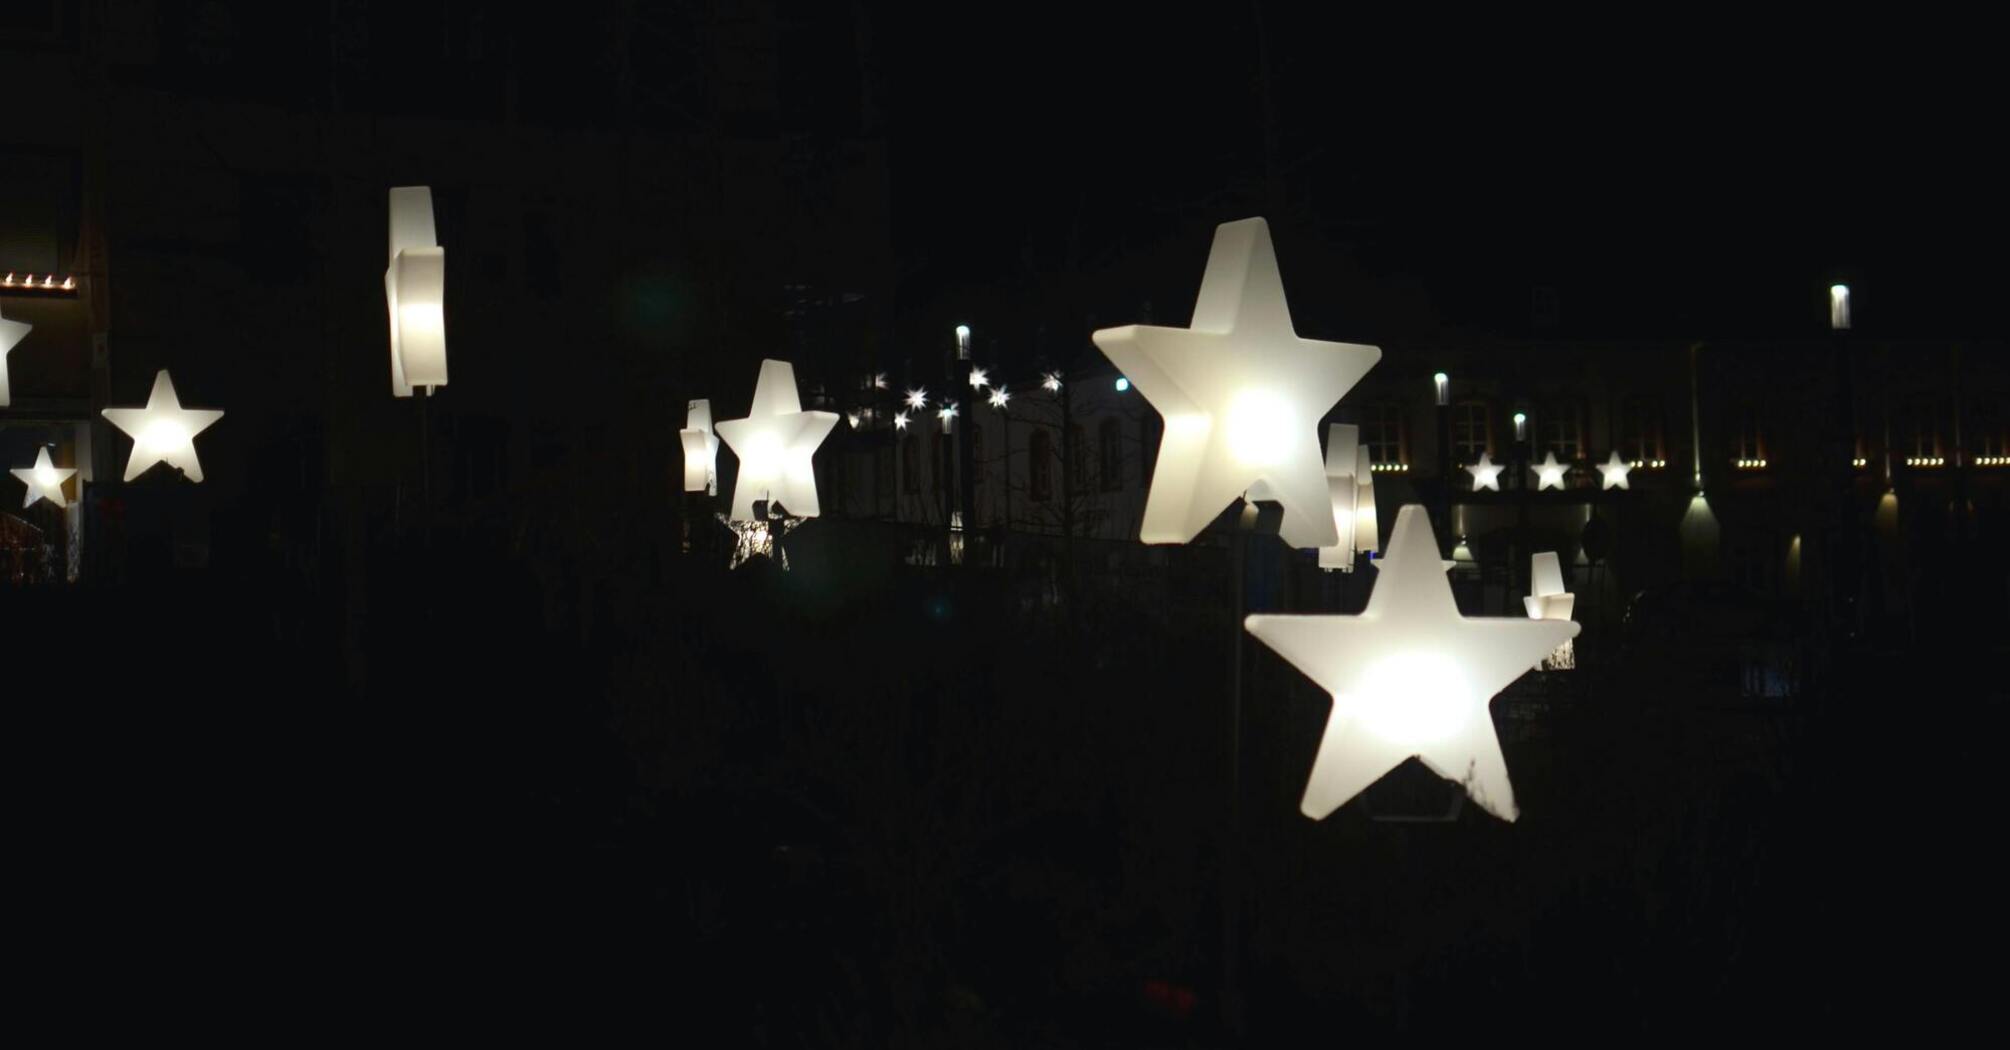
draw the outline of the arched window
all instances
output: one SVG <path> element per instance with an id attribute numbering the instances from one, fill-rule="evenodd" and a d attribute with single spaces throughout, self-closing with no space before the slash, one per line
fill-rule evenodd
<path id="1" fill-rule="evenodd" d="M 1033 501 L 1042 502 L 1049 500 L 1052 494 L 1052 473 L 1054 458 L 1052 440 L 1045 427 L 1035 427 L 1029 440 L 1029 496 Z"/>

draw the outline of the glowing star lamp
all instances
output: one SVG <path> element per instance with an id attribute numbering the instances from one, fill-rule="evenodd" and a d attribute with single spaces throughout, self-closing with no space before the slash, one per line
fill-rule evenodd
<path id="1" fill-rule="evenodd" d="M 1318 563 L 1321 569 L 1352 572 L 1355 550 L 1355 528 L 1358 517 L 1357 502 L 1360 490 L 1354 475 L 1359 456 L 1358 427 L 1344 424 L 1330 424 L 1328 430 L 1325 464 L 1335 526 L 1340 540 L 1335 546 L 1319 548 Z"/>
<path id="2" fill-rule="evenodd" d="M 1475 802 L 1501 819 L 1514 820 L 1517 814 L 1505 763 L 1488 710 L 1490 699 L 1580 629 L 1574 622 L 1512 618 L 1467 619 L 1459 614 L 1424 507 L 1412 505 L 1401 508 L 1365 610 L 1359 615 L 1251 615 L 1244 622 L 1251 633 L 1332 695 L 1333 704 L 1300 808 L 1308 817 L 1321 819 L 1413 755 L 1439 775 L 1461 783 Z"/>
<path id="3" fill-rule="evenodd" d="M 1473 491 L 1487 490 L 1500 491 L 1499 477 L 1505 466 L 1492 463 L 1489 452 L 1483 452 L 1478 462 L 1464 467 L 1472 476 Z"/>
<path id="4" fill-rule="evenodd" d="M 1538 552 L 1531 557 L 1531 594 L 1523 599 L 1530 619 L 1570 621 L 1574 610 L 1574 596 L 1566 591 L 1559 559 L 1555 552 Z M 1574 667 L 1573 641 L 1567 639 L 1538 663 L 1537 668 L 1566 669 Z"/>
<path id="5" fill-rule="evenodd" d="M 1356 492 L 1356 517 L 1354 529 L 1354 546 L 1358 552 L 1374 552 L 1378 550 L 1379 526 L 1375 500 L 1371 450 L 1364 445 L 1357 449 L 1355 473 Z"/>
<path id="6" fill-rule="evenodd" d="M 0 316 L 0 407 L 11 405 L 11 398 L 6 360 L 9 353 L 17 345 L 32 331 L 33 326 L 22 322 L 8 320 Z"/>
<path id="7" fill-rule="evenodd" d="M 820 513 L 812 460 L 815 451 L 839 420 L 834 412 L 801 410 L 792 364 L 777 360 L 763 360 L 749 417 L 717 423 L 717 433 L 740 460 L 730 515 L 734 521 L 756 521 L 754 503 L 758 500 L 778 501 L 791 517 L 814 517 Z"/>
<path id="8" fill-rule="evenodd" d="M 1564 482 L 1569 466 L 1557 462 L 1553 451 L 1546 451 L 1544 461 L 1539 464 L 1531 464 L 1530 469 L 1538 475 L 1538 490 L 1554 489 L 1560 490 L 1564 488 Z"/>
<path id="9" fill-rule="evenodd" d="M 1601 490 L 1608 490 L 1616 488 L 1624 490 L 1629 489 L 1628 477 L 1631 467 L 1630 463 L 1623 461 L 1615 450 L 1610 455 L 1606 463 L 1596 466 L 1601 475 Z"/>
<path id="10" fill-rule="evenodd" d="M 716 495 L 716 460 L 719 440 L 713 429 L 708 399 L 698 399 L 688 402 L 686 427 L 679 434 L 685 457 L 684 488 L 687 492 L 705 492 Z"/>
<path id="11" fill-rule="evenodd" d="M 59 507 L 67 507 L 67 502 L 63 490 L 63 483 L 78 472 L 73 468 L 56 468 L 53 464 L 47 447 L 40 447 L 34 466 L 26 468 L 12 468 L 9 472 L 22 481 L 27 489 L 22 508 L 30 506 L 38 500 L 46 498 Z"/>
<path id="12" fill-rule="evenodd" d="M 123 480 L 130 481 L 157 462 L 163 462 L 182 471 L 193 482 L 201 483 L 203 476 L 193 443 L 193 438 L 221 418 L 224 411 L 209 409 L 185 409 L 180 404 L 167 370 L 158 371 L 147 405 L 142 408 L 104 408 L 101 413 L 113 424 L 133 439 L 134 444 Z"/>
<path id="13" fill-rule="evenodd" d="M 389 265 L 384 278 L 389 311 L 392 382 L 394 396 L 411 397 L 414 388 L 447 385 L 447 353 L 444 320 L 444 250 L 437 243 L 430 187 L 394 187 L 389 192 Z"/>
<path id="14" fill-rule="evenodd" d="M 1282 504 L 1281 537 L 1295 548 L 1331 547 L 1338 542 L 1318 440 L 1317 422 L 1381 357 L 1377 347 L 1302 339 L 1293 328 L 1267 224 L 1257 217 L 1218 226 L 1189 328 L 1132 325 L 1093 332 L 1094 342 L 1165 419 L 1164 435 L 1142 518 L 1141 539 L 1147 543 L 1188 543 L 1239 496 Z"/>

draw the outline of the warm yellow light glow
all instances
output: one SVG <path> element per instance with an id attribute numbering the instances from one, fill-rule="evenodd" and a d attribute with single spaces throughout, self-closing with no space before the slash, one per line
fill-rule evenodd
<path id="1" fill-rule="evenodd" d="M 904 431 L 909 426 L 909 415 L 904 411 L 896 414 L 893 421 L 895 429 Z"/>
<path id="2" fill-rule="evenodd" d="M 54 466 L 47 447 L 39 447 L 35 464 L 26 468 L 12 468 L 10 472 L 23 483 L 25 490 L 23 508 L 30 506 L 38 500 L 47 499 L 61 508 L 68 505 L 62 485 L 77 472 L 75 468 L 58 468 Z"/>
<path id="3" fill-rule="evenodd" d="M 1141 519 L 1140 538 L 1149 543 L 1188 543 L 1238 497 L 1277 501 L 1284 510 L 1279 536 L 1294 548 L 1323 548 L 1337 544 L 1328 480 L 1319 448 L 1318 420 L 1380 359 L 1378 348 L 1305 339 L 1294 331 L 1266 222 L 1250 218 L 1217 227 L 1189 328 L 1135 325 L 1097 330 L 1092 338 L 1121 374 L 1167 421 Z M 1174 424 L 1181 417 L 1200 417 L 1205 425 Z"/>
<path id="4" fill-rule="evenodd" d="M 1358 693 L 1335 697 L 1336 709 L 1344 707 L 1363 729 L 1387 741 L 1420 744 L 1442 741 L 1461 731 L 1474 713 L 1471 691 L 1454 660 L 1442 651 L 1423 650 L 1397 653 L 1374 660 L 1361 677 Z"/>
<path id="5" fill-rule="evenodd" d="M 1446 372 L 1436 372 L 1433 377 L 1435 402 L 1440 406 L 1446 406 L 1449 402 L 1449 378 Z"/>
<path id="6" fill-rule="evenodd" d="M 703 492 L 717 494 L 716 464 L 719 441 L 713 429 L 709 399 L 697 399 L 687 402 L 687 425 L 678 433 L 685 459 L 684 490 L 688 492 Z"/>
<path id="7" fill-rule="evenodd" d="M 138 408 L 104 408 L 101 413 L 118 428 L 135 440 L 123 480 L 130 481 L 157 462 L 163 462 L 182 471 L 193 482 L 202 482 L 203 476 L 193 443 L 194 438 L 224 415 L 221 410 L 185 409 L 181 406 L 167 370 L 159 371 L 146 406 Z"/>

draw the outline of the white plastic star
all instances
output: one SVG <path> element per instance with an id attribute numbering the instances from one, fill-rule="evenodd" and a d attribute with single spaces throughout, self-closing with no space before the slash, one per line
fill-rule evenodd
<path id="1" fill-rule="evenodd" d="M 893 421 L 896 430 L 904 431 L 909 426 L 909 415 L 905 412 L 901 412 L 896 414 Z"/>
<path id="2" fill-rule="evenodd" d="M 1601 475 L 1601 490 L 1609 490 L 1614 488 L 1629 489 L 1628 474 L 1631 468 L 1631 464 L 1621 459 L 1615 449 L 1611 454 L 1607 462 L 1596 466 Z"/>
<path id="3" fill-rule="evenodd" d="M 988 385 L 988 375 L 985 369 L 973 367 L 969 374 L 969 383 L 971 387 L 980 389 Z"/>
<path id="4" fill-rule="evenodd" d="M 9 471 L 26 486 L 26 495 L 22 505 L 25 509 L 40 499 L 48 499 L 58 506 L 67 506 L 62 484 L 78 472 L 73 468 L 56 468 L 53 464 L 47 446 L 38 448 L 37 462 L 29 468 L 13 468 Z"/>
<path id="5" fill-rule="evenodd" d="M 141 408 L 104 408 L 101 414 L 134 440 L 124 480 L 129 482 L 157 462 L 163 462 L 182 471 L 191 482 L 202 482 L 203 474 L 193 443 L 193 438 L 221 418 L 224 411 L 207 409 L 184 409 L 180 404 L 167 370 L 158 371 L 147 405 Z"/>
<path id="6" fill-rule="evenodd" d="M 1483 452 L 1478 462 L 1465 466 L 1464 469 L 1471 473 L 1473 490 L 1478 491 L 1484 489 L 1500 492 L 1499 477 L 1505 466 L 1492 463 L 1489 452 Z"/>
<path id="7" fill-rule="evenodd" d="M 1529 468 L 1538 475 L 1538 490 L 1551 489 L 1563 489 L 1566 474 L 1570 468 L 1568 464 L 1561 464 L 1556 461 L 1553 451 L 1547 451 L 1543 463 L 1533 464 Z"/>
<path id="8" fill-rule="evenodd" d="M 1251 615 L 1246 629 L 1334 696 L 1334 702 L 1300 809 L 1308 816 L 1320 820 L 1412 755 L 1441 776 L 1462 783 L 1475 802 L 1500 818 L 1513 821 L 1517 814 L 1506 766 L 1488 709 L 1491 698 L 1579 630 L 1575 622 L 1511 618 L 1468 619 L 1459 614 L 1425 509 L 1413 504 L 1401 508 L 1366 607 L 1360 615 Z"/>
<path id="9" fill-rule="evenodd" d="M 1188 543 L 1239 496 L 1275 500 L 1283 506 L 1282 539 L 1297 548 L 1332 547 L 1338 542 L 1317 431 L 1321 417 L 1379 361 L 1381 350 L 1372 346 L 1303 339 L 1293 329 L 1267 224 L 1258 217 L 1218 226 L 1189 329 L 1132 325 L 1093 332 L 1093 340 L 1165 419 L 1164 433 L 1142 520 L 1141 539 L 1147 543 Z"/>
<path id="10" fill-rule="evenodd" d="M 992 388 L 989 400 L 991 407 L 1003 409 L 1007 406 L 1011 396 L 1003 385 L 999 385 Z"/>
<path id="11" fill-rule="evenodd" d="M 0 408 L 9 405 L 11 400 L 6 359 L 11 350 L 23 340 L 32 330 L 33 326 L 23 322 L 13 321 L 0 317 Z"/>
<path id="12" fill-rule="evenodd" d="M 839 420 L 834 412 L 801 410 L 792 364 L 777 360 L 763 360 L 749 417 L 716 423 L 715 431 L 740 460 L 731 509 L 733 521 L 755 520 L 754 501 L 764 499 L 779 502 L 791 517 L 815 517 L 820 513 L 812 457 L 817 449 Z"/>
<path id="13" fill-rule="evenodd" d="M 918 410 L 924 408 L 926 404 L 926 393 L 925 388 L 914 388 L 907 391 L 905 398 L 906 405 L 910 408 Z"/>

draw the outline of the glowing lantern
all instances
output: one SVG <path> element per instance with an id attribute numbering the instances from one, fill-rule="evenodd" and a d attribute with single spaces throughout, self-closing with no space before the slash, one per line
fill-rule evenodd
<path id="1" fill-rule="evenodd" d="M 11 404 L 7 364 L 6 359 L 11 350 L 23 340 L 32 330 L 33 326 L 22 322 L 8 320 L 0 316 L 0 408 Z"/>
<path id="2" fill-rule="evenodd" d="M 1377 347 L 1302 339 L 1293 328 L 1266 222 L 1258 218 L 1223 224 L 1217 228 L 1189 329 L 1132 325 L 1093 332 L 1094 342 L 1165 419 L 1164 433 L 1142 520 L 1141 539 L 1147 543 L 1187 543 L 1239 496 L 1279 502 L 1284 508 L 1280 534 L 1293 547 L 1333 547 L 1338 541 L 1316 429 L 1319 420 L 1381 357 Z"/>
<path id="3" fill-rule="evenodd" d="M 67 507 L 62 484 L 76 473 L 76 468 L 58 468 L 54 466 L 47 447 L 40 447 L 35 465 L 27 468 L 12 468 L 9 472 L 22 481 L 27 490 L 22 507 L 29 507 L 38 500 L 46 498 L 59 507 Z"/>
<path id="4" fill-rule="evenodd" d="M 1464 467 L 1472 476 L 1472 486 L 1474 491 L 1486 490 L 1500 491 L 1499 477 L 1505 466 L 1492 463 L 1489 452 L 1482 452 L 1479 461 Z"/>
<path id="5" fill-rule="evenodd" d="M 1358 517 L 1357 502 L 1361 490 L 1354 473 L 1359 459 L 1358 427 L 1344 424 L 1330 424 L 1328 434 L 1325 463 L 1334 521 L 1340 539 L 1336 545 L 1318 549 L 1318 564 L 1322 569 L 1352 572 L 1355 552 L 1355 529 Z"/>
<path id="6" fill-rule="evenodd" d="M 430 187 L 394 187 L 389 192 L 389 266 L 384 277 L 390 323 L 392 386 L 395 397 L 410 397 L 415 387 L 433 387 L 447 385 L 447 353 L 444 320 L 444 250 L 437 243 Z"/>
<path id="7" fill-rule="evenodd" d="M 1411 756 L 1441 776 L 1461 783 L 1476 803 L 1500 818 L 1513 821 L 1517 814 L 1505 763 L 1488 710 L 1490 699 L 1580 629 L 1572 622 L 1510 618 L 1468 619 L 1459 614 L 1424 507 L 1402 507 L 1366 607 L 1360 615 L 1251 615 L 1246 629 L 1332 695 L 1333 703 L 1300 810 L 1320 820 Z"/>
<path id="8" fill-rule="evenodd" d="M 1553 489 L 1560 490 L 1564 488 L 1564 484 L 1569 465 L 1556 462 L 1554 451 L 1547 451 L 1543 463 L 1533 464 L 1529 468 L 1538 475 L 1538 490 Z"/>
<path id="9" fill-rule="evenodd" d="M 713 431 L 709 399 L 695 399 L 687 403 L 687 426 L 678 432 L 685 456 L 684 491 L 716 494 L 716 461 L 719 439 Z"/>
<path id="10" fill-rule="evenodd" d="M 130 481 L 157 462 L 163 462 L 182 471 L 190 481 L 200 483 L 204 478 L 192 439 L 221 418 L 224 411 L 208 409 L 186 409 L 181 406 L 167 370 L 159 370 L 146 407 L 139 408 L 104 408 L 101 414 L 133 439 L 134 444 L 123 480 Z"/>
<path id="11" fill-rule="evenodd" d="M 1616 488 L 1624 490 L 1629 488 L 1628 480 L 1631 464 L 1621 459 L 1616 450 L 1611 453 L 1607 462 L 1596 466 L 1601 475 L 1601 490 L 1608 490 Z"/>
<path id="12" fill-rule="evenodd" d="M 792 364 L 777 360 L 763 360 L 749 417 L 717 423 L 717 434 L 740 460 L 730 516 L 735 521 L 757 521 L 754 504 L 758 500 L 778 501 L 791 517 L 814 517 L 820 513 L 812 459 L 814 452 L 839 420 L 834 412 L 801 410 Z"/>

